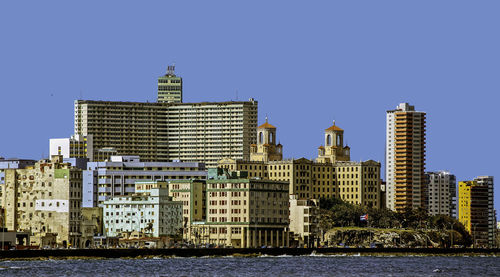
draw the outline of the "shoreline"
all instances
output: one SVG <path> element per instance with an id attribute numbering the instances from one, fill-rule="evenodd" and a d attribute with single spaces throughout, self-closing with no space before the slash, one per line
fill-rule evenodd
<path id="1" fill-rule="evenodd" d="M 0 251 L 0 260 L 47 260 L 51 259 L 58 260 L 83 259 L 140 259 L 194 257 L 225 257 L 229 256 L 238 257 L 254 257 L 267 256 L 271 257 L 284 256 L 387 256 L 500 256 L 500 249 L 444 248 L 277 248 L 261 249 L 257 248 L 219 249 L 208 249 L 203 249 L 65 249 L 43 250 L 18 250 Z"/>

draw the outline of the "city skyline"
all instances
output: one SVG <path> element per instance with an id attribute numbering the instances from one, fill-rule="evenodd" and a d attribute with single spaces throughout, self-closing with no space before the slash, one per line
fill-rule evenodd
<path id="1" fill-rule="evenodd" d="M 278 136 L 284 147 L 284 157 L 314 158 L 317 149 L 308 145 L 320 145 L 323 141 L 323 131 L 334 119 L 345 132 L 345 141 L 351 148 L 351 159 L 355 161 L 372 159 L 384 163 L 385 131 L 385 110 L 394 109 L 400 102 L 407 102 L 427 113 L 427 158 L 426 171 L 449 170 L 460 181 L 483 175 L 499 176 L 495 158 L 500 154 L 495 142 L 499 136 L 490 126 L 495 108 L 499 56 L 499 40 L 491 35 L 499 22 L 492 8 L 485 10 L 477 5 L 458 2 L 451 13 L 446 1 L 431 9 L 415 4 L 398 4 L 414 11 L 395 13 L 385 10 L 389 5 L 369 3 L 362 7 L 337 3 L 323 9 L 290 4 L 280 23 L 275 22 L 274 14 L 280 12 L 280 4 L 267 4 L 264 11 L 257 5 L 248 4 L 230 14 L 217 10 L 221 4 L 210 7 L 201 4 L 193 10 L 182 4 L 172 4 L 172 8 L 179 10 L 179 15 L 172 14 L 171 24 L 179 26 L 179 30 L 172 30 L 180 37 L 174 41 L 155 37 L 164 23 L 153 4 L 145 4 L 138 8 L 123 3 L 115 23 L 107 23 L 107 13 L 112 11 L 113 4 L 103 4 L 102 11 L 95 11 L 81 4 L 82 13 L 74 15 L 51 11 L 51 5 L 34 4 L 34 9 L 18 19 L 8 14 L 0 21 L 13 27 L 6 31 L 6 43 L 1 46 L 2 63 L 0 71 L 4 79 L 0 86 L 6 107 L 1 110 L 1 123 L 7 131 L 0 139 L 0 156 L 37 159 L 48 156 L 48 138 L 67 137 L 73 134 L 74 99 L 156 102 L 157 77 L 166 73 L 167 65 L 176 62 L 176 73 L 183 78 L 184 102 L 247 100 L 252 97 L 259 101 L 259 125 L 268 116 L 269 122 L 279 128 Z M 128 21 L 130 15 L 138 15 L 142 20 Z M 261 23 L 246 14 L 259 14 Z M 22 9 L 16 3 L 6 9 Z M 86 22 L 87 14 L 93 15 L 93 21 Z M 499 199 L 500 192 L 497 188 L 494 198 Z M 129 29 L 134 36 L 134 40 L 129 39 Z M 442 13 L 447 13 L 446 21 L 442 19 Z M 43 39 L 37 46 L 32 42 Z"/>

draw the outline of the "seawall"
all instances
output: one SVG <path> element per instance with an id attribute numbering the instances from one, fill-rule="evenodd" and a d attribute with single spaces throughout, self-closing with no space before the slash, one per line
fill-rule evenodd
<path id="1" fill-rule="evenodd" d="M 179 257 L 227 256 L 232 255 L 241 256 L 264 255 L 274 256 L 285 255 L 295 256 L 317 254 L 331 255 L 348 254 L 375 255 L 500 255 L 500 249 L 444 248 L 278 248 L 256 249 L 251 248 L 235 249 L 212 249 L 202 248 L 200 249 L 64 249 L 42 250 L 18 250 L 0 251 L 0 259 L 37 259 L 52 258 L 56 259 L 77 258 L 128 258 L 151 257 L 155 256 L 162 257 L 174 256 Z"/>

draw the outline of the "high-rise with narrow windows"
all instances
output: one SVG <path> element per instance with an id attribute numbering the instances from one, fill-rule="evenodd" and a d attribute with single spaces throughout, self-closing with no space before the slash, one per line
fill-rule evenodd
<path id="1" fill-rule="evenodd" d="M 494 196 L 493 191 L 494 185 L 492 176 L 480 176 L 471 181 L 463 181 L 459 182 L 459 220 L 464 226 L 468 232 L 472 235 L 474 247 L 493 247 L 495 242 L 496 230 L 495 225 Z"/>
<path id="2" fill-rule="evenodd" d="M 164 103 L 182 103 L 183 97 L 182 83 L 182 79 L 180 76 L 176 76 L 174 72 L 175 70 L 175 65 L 171 65 L 167 67 L 167 72 L 165 75 L 158 78 L 158 95 L 157 102 Z"/>
<path id="3" fill-rule="evenodd" d="M 425 172 L 425 156 L 426 112 L 415 111 L 415 108 L 407 103 L 400 103 L 396 109 L 387 111 L 386 138 L 386 193 L 387 199 L 386 204 L 389 209 L 401 212 L 408 208 L 415 209 L 420 207 L 425 208 L 426 185 L 424 170 Z"/>
<path id="4" fill-rule="evenodd" d="M 93 137 L 94 161 L 104 161 L 99 157 L 107 157 L 101 154 L 104 150 L 110 149 L 114 151 L 113 155 L 130 156 L 140 156 L 141 160 L 147 162 L 166 162 L 179 160 L 185 162 L 203 162 L 209 167 L 217 166 L 217 161 L 223 158 L 250 159 L 250 145 L 256 143 L 257 117 L 258 103 L 252 98 L 248 101 L 208 102 L 196 103 L 158 103 L 75 100 L 75 134 Z"/>

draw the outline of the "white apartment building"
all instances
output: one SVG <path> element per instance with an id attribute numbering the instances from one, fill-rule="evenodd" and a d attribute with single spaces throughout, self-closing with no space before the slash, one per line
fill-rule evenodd
<path id="1" fill-rule="evenodd" d="M 389 110 L 386 114 L 386 164 L 386 202 L 387 208 L 397 211 L 403 211 L 407 208 L 412 208 L 425 207 L 425 158 L 426 112 L 415 111 L 415 108 L 407 103 L 402 103 L 397 106 L 395 110 Z"/>
<path id="2" fill-rule="evenodd" d="M 427 186 L 427 192 L 426 194 L 427 204 L 426 204 L 429 215 L 444 215 L 451 216 L 456 218 L 456 203 L 457 199 L 456 190 L 456 176 L 446 171 L 440 171 L 438 172 L 426 172 Z"/>

